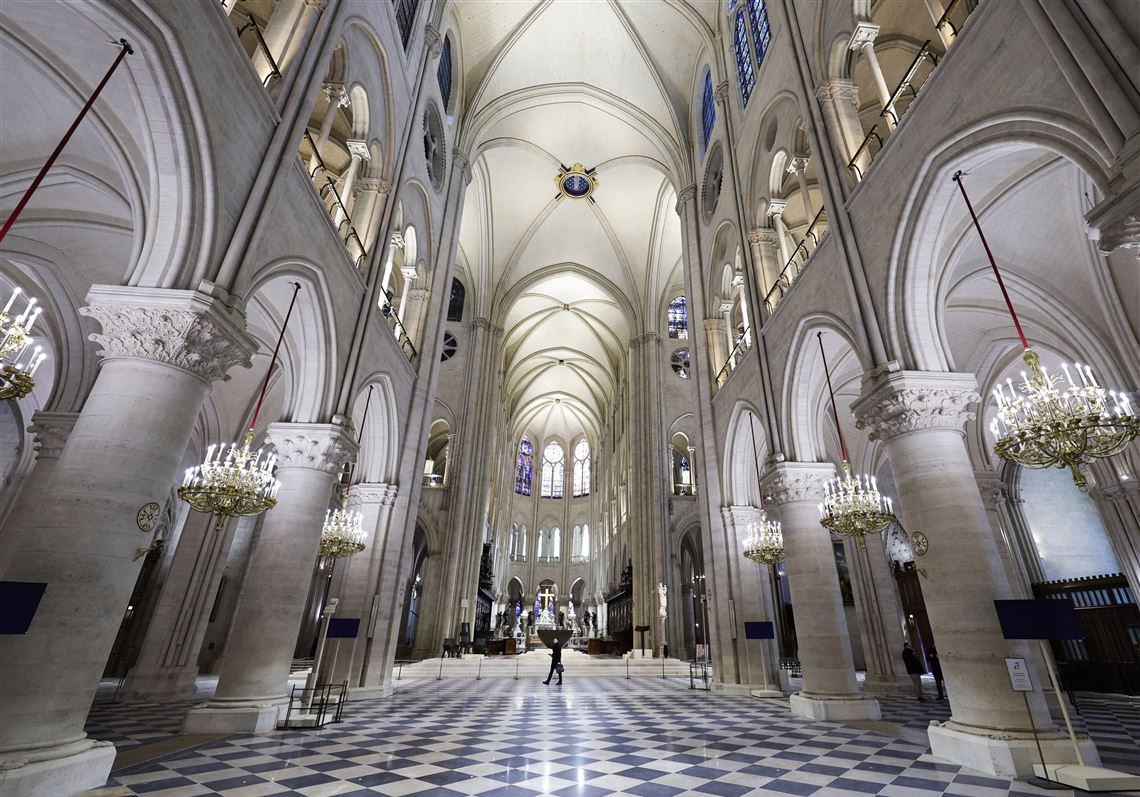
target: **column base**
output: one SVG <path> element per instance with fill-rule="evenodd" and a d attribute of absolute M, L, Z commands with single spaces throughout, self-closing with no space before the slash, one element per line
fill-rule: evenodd
<path fill-rule="evenodd" d="M 867 676 L 863 684 L 864 691 L 879 692 L 885 694 L 913 694 L 913 685 L 908 676 Z"/>
<path fill-rule="evenodd" d="M 943 723 L 931 723 L 928 733 L 932 754 L 956 764 L 974 769 L 997 777 L 1016 778 L 1034 774 L 1033 767 L 1041 761 L 1033 734 L 1027 732 L 980 728 L 956 723 L 952 720 Z M 1050 765 L 1076 763 L 1076 755 L 1071 741 L 1066 734 L 1055 730 L 1038 734 L 1045 761 Z M 1086 736 L 1077 736 L 1086 764 L 1095 766 L 1100 763 L 1099 755 L 1092 741 Z"/>
<path fill-rule="evenodd" d="M 161 673 L 139 676 L 129 676 L 120 693 L 121 698 L 128 701 L 163 703 L 192 699 L 197 691 L 197 672 L 187 675 L 184 671 L 177 674 Z"/>
<path fill-rule="evenodd" d="M 391 684 L 380 686 L 349 687 L 348 694 L 349 698 L 353 700 L 365 700 L 391 697 L 395 690 Z"/>
<path fill-rule="evenodd" d="M 23 762 L 6 760 L 0 762 L 0 797 L 63 797 L 106 785 L 116 756 L 116 750 L 111 742 L 94 741 L 83 750 L 59 757 L 44 760 Z"/>
<path fill-rule="evenodd" d="M 880 707 L 876 699 L 861 695 L 809 695 L 802 692 L 798 692 L 791 695 L 789 699 L 791 711 L 799 716 L 810 719 L 839 722 L 855 720 L 879 720 L 881 716 Z"/>
<path fill-rule="evenodd" d="M 776 685 L 770 683 L 767 689 L 761 684 L 720 683 L 714 680 L 711 685 L 712 691 L 724 694 L 748 697 L 783 698 L 787 695 L 780 691 Z"/>
<path fill-rule="evenodd" d="M 282 697 L 278 699 L 234 701 L 215 700 L 192 708 L 187 715 L 182 729 L 183 734 L 224 734 L 238 732 L 255 733 L 274 730 L 279 721 L 283 720 L 287 712 L 288 698 Z"/>

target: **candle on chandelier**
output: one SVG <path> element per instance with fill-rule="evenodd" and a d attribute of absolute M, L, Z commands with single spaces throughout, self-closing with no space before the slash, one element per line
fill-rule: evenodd
<path fill-rule="evenodd" d="M 11 295 L 7 302 L 4 306 L 2 312 L 7 313 L 15 302 L 17 296 L 22 292 L 22 288 L 16 286 L 13 290 Z"/>

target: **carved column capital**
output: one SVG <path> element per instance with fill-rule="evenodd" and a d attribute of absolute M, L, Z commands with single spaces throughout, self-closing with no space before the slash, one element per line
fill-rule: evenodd
<path fill-rule="evenodd" d="M 764 244 L 776 245 L 777 241 L 776 232 L 770 228 L 756 228 L 747 232 L 747 239 L 750 244 L 756 246 Z"/>
<path fill-rule="evenodd" d="M 853 81 L 839 78 L 835 78 L 823 82 L 817 87 L 816 96 L 822 102 L 846 102 L 857 108 L 858 104 L 858 87 Z"/>
<path fill-rule="evenodd" d="M 723 107 L 727 107 L 729 92 L 729 84 L 727 80 L 719 82 L 715 89 L 715 98 L 717 103 Z"/>
<path fill-rule="evenodd" d="M 976 379 L 972 374 L 897 371 L 882 374 L 871 383 L 852 407 L 857 418 L 856 425 L 858 429 L 867 429 L 871 440 L 881 441 L 914 431 L 936 429 L 962 431 L 964 424 L 976 415 L 966 408 L 979 400 Z"/>
<path fill-rule="evenodd" d="M 460 147 L 452 147 L 452 167 L 460 172 L 463 181 L 463 185 L 469 185 L 473 176 L 469 156 Z"/>
<path fill-rule="evenodd" d="M 824 495 L 827 482 L 835 476 L 835 466 L 829 463 L 789 462 L 780 462 L 775 464 L 761 477 L 761 487 L 767 503 L 776 506 L 800 502 L 820 503 Z"/>
<path fill-rule="evenodd" d="M 346 88 L 343 84 L 335 83 L 326 83 L 321 87 L 330 105 L 346 107 L 352 103 L 348 92 Z"/>
<path fill-rule="evenodd" d="M 330 475 L 335 473 L 357 453 L 357 446 L 345 425 L 339 423 L 329 424 L 307 423 L 273 423 L 268 428 L 265 441 L 275 447 L 279 460 L 279 469 L 301 468 L 320 471 Z"/>
<path fill-rule="evenodd" d="M 798 175 L 806 173 L 807 166 L 809 165 L 810 159 L 808 156 L 799 155 L 791 158 L 787 167 L 788 173 Z"/>
<path fill-rule="evenodd" d="M 678 194 L 678 200 L 675 208 L 678 215 L 683 215 L 684 206 L 696 200 L 697 192 L 696 184 L 692 184 L 682 189 Z"/>
<path fill-rule="evenodd" d="M 865 21 L 859 21 L 856 25 L 849 40 L 848 44 L 849 50 L 860 50 L 866 45 L 873 44 L 876 39 L 880 29 L 880 25 Z"/>
<path fill-rule="evenodd" d="M 351 156 L 360 158 L 365 161 L 370 160 L 371 154 L 369 150 L 367 141 L 361 140 L 347 140 L 346 143 L 348 151 Z"/>
<path fill-rule="evenodd" d="M 442 50 L 443 38 L 439 30 L 434 26 L 430 24 L 425 24 L 425 45 L 431 58 L 436 59 L 440 57 Z"/>
<path fill-rule="evenodd" d="M 1140 178 L 1131 187 L 1106 198 L 1093 208 L 1086 216 L 1090 238 L 1095 241 L 1100 252 L 1107 255 L 1119 248 L 1135 250 L 1140 249 Z"/>
<path fill-rule="evenodd" d="M 28 429 L 34 436 L 34 443 L 37 461 L 48 459 L 58 459 L 80 413 L 50 412 L 42 411 L 34 412 Z"/>
<path fill-rule="evenodd" d="M 394 505 L 399 489 L 397 485 L 382 483 L 375 483 L 364 482 L 353 485 L 350 495 L 358 496 L 362 504 L 377 504 L 385 506 L 390 506 Z"/>
<path fill-rule="evenodd" d="M 378 178 L 359 178 L 354 182 L 353 191 L 354 194 L 367 191 L 374 192 L 380 195 L 387 195 L 390 189 L 390 185 L 389 181 Z"/>
<path fill-rule="evenodd" d="M 244 321 L 238 318 L 216 298 L 197 291 L 96 285 L 88 293 L 86 306 L 79 309 L 80 314 L 93 318 L 101 325 L 102 332 L 89 335 L 89 339 L 103 347 L 99 353 L 105 360 L 124 359 L 150 360 L 184 370 L 208 382 L 227 379 L 226 372 L 237 365 L 248 366 L 257 343 L 244 332 Z"/>
<path fill-rule="evenodd" d="M 787 201 L 783 199 L 771 199 L 768 204 L 768 208 L 767 212 L 769 217 L 780 217 L 787 207 Z"/>
<path fill-rule="evenodd" d="M 723 318 L 709 318 L 704 320 L 704 328 L 707 334 L 723 334 L 725 327 L 725 323 Z"/>

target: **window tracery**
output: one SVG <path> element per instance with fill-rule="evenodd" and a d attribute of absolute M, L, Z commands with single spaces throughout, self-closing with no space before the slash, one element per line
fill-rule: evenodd
<path fill-rule="evenodd" d="M 562 498 L 564 489 L 564 465 L 565 455 L 561 446 L 556 442 L 551 442 L 545 448 L 543 454 L 543 460 L 541 490 L 541 498 Z"/>
<path fill-rule="evenodd" d="M 574 452 L 573 475 L 573 497 L 587 496 L 590 492 L 590 446 L 584 437 L 575 447 Z"/>
<path fill-rule="evenodd" d="M 516 461 L 515 493 L 530 497 L 532 488 L 533 445 L 529 439 L 525 437 L 520 441 Z"/>

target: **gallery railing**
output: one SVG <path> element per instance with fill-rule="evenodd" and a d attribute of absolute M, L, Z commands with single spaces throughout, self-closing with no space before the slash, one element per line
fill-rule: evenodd
<path fill-rule="evenodd" d="M 856 181 L 861 181 L 867 168 L 883 146 L 883 140 L 879 132 L 879 124 L 875 123 L 847 165 L 848 169 L 854 174 Z"/>
<path fill-rule="evenodd" d="M 275 80 L 279 80 L 282 75 L 278 64 L 265 40 L 260 26 L 252 16 L 239 12 L 232 12 L 231 17 L 244 17 L 246 23 L 237 28 L 237 36 L 244 49 L 249 50 L 249 46 L 246 42 L 247 38 L 253 40 L 251 58 L 258 54 L 264 59 L 268 72 L 264 75 L 260 74 L 265 68 L 258 68 L 256 61 L 254 62 L 263 86 L 267 89 Z"/>
<path fill-rule="evenodd" d="M 325 164 L 311 133 L 307 130 L 303 133 L 312 150 L 313 155 L 310 163 L 314 164 L 308 171 L 319 197 L 335 223 L 339 215 L 340 221 L 336 224 L 337 231 L 357 270 L 362 270 L 366 262 L 367 252 L 362 240 L 352 224 L 350 216 L 339 195 L 336 184 Z"/>
<path fill-rule="evenodd" d="M 879 115 L 884 118 L 893 117 L 896 121 L 900 120 L 913 103 L 938 62 L 937 56 L 930 47 L 931 41 L 927 40 L 920 49 L 894 92 Z M 919 70 L 925 61 L 930 61 L 931 70 L 921 82 L 918 81 Z M 902 104 L 905 98 L 905 106 Z"/>
<path fill-rule="evenodd" d="M 825 209 L 821 209 L 806 230 L 804 236 L 797 244 L 789 260 L 764 299 L 764 309 L 770 316 L 780 301 L 784 298 L 800 274 L 807 266 L 810 256 L 818 247 L 823 235 L 829 227 Z"/>
<path fill-rule="evenodd" d="M 727 381 L 729 377 L 743 359 L 744 355 L 751 347 L 751 335 L 749 331 L 742 336 L 733 349 L 724 365 L 717 374 L 716 381 L 718 388 L 723 386 Z"/>

